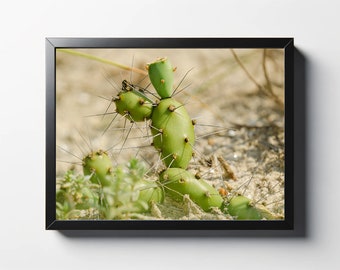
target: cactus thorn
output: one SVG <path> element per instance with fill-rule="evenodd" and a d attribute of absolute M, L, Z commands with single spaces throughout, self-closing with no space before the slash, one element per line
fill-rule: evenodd
<path fill-rule="evenodd" d="M 201 179 L 201 175 L 198 171 L 195 175 L 196 180 L 197 179 Z"/>
<path fill-rule="evenodd" d="M 192 120 L 192 125 L 196 125 L 197 121 L 196 120 Z"/>
<path fill-rule="evenodd" d="M 173 70 L 174 73 L 177 69 L 177 67 L 174 67 Z"/>
<path fill-rule="evenodd" d="M 160 82 L 163 84 L 165 83 L 165 80 L 163 79 L 162 78 Z"/>

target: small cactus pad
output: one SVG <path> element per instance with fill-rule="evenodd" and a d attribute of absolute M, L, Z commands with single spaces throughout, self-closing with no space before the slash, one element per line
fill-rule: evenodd
<path fill-rule="evenodd" d="M 112 164 L 110 159 L 106 152 L 99 150 L 100 151 L 90 153 L 90 154 L 83 158 L 83 169 L 84 175 L 91 175 L 90 181 L 94 183 L 99 184 L 103 186 L 107 186 L 111 184 L 112 182 L 111 180 Z"/>
<path fill-rule="evenodd" d="M 235 217 L 235 219 L 240 220 L 258 220 L 262 219 L 262 216 L 258 210 L 250 204 L 250 199 L 244 196 L 239 195 L 231 199 L 227 208 L 230 215 Z"/>
<path fill-rule="evenodd" d="M 182 169 L 176 168 L 170 168 L 161 173 L 160 177 L 160 181 L 163 185 L 168 195 L 174 199 L 180 201 L 183 199 L 183 195 L 188 194 L 191 200 L 201 207 L 205 211 L 209 211 L 213 207 L 221 208 L 223 203 L 223 199 L 218 192 L 212 186 L 202 179 L 196 179 L 194 175 L 188 171 Z"/>
<path fill-rule="evenodd" d="M 171 98 L 160 100 L 160 103 L 153 110 L 152 116 L 151 131 L 154 137 L 153 142 L 154 147 L 161 152 L 161 156 L 166 166 L 169 167 L 181 168 L 186 169 L 192 157 L 193 151 L 193 146 L 195 141 L 194 126 L 185 108 L 182 104 Z"/>
<path fill-rule="evenodd" d="M 135 187 L 139 190 L 139 194 L 138 199 L 135 203 L 138 209 L 139 207 L 139 212 L 144 212 L 149 210 L 150 205 L 152 202 L 157 203 L 162 203 L 164 200 L 164 193 L 161 187 L 159 186 L 155 183 L 149 183 L 151 182 L 145 180 L 141 180 Z"/>
<path fill-rule="evenodd" d="M 160 96 L 162 98 L 166 98 L 171 97 L 173 90 L 173 74 L 174 70 L 172 67 L 171 63 L 165 58 L 162 58 L 158 59 L 154 62 L 147 65 L 147 68 L 150 79 L 152 84 L 157 92 Z"/>
<path fill-rule="evenodd" d="M 143 98 L 132 91 L 121 91 L 118 95 L 114 100 L 114 101 L 116 105 L 116 109 L 119 114 L 126 116 L 129 120 L 137 122 L 142 122 L 142 121 L 150 119 L 151 114 L 152 110 L 152 104 L 148 101 Z"/>

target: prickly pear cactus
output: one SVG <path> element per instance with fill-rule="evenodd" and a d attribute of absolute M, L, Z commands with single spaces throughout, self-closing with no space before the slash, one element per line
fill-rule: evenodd
<path fill-rule="evenodd" d="M 164 188 L 169 196 L 171 196 L 173 199 L 181 201 L 183 199 L 183 195 L 188 194 L 191 200 L 201 207 L 205 211 L 209 211 L 213 207 L 221 208 L 223 204 L 223 199 L 218 192 L 212 186 L 202 179 L 196 179 L 194 175 L 188 171 L 182 169 L 176 168 L 170 168 L 161 173 L 160 177 L 160 181 L 164 186 Z"/>
<path fill-rule="evenodd" d="M 164 192 L 162 188 L 156 183 L 152 182 L 149 182 L 145 180 L 141 180 L 135 185 L 135 189 L 139 192 L 138 199 L 135 203 L 136 207 L 137 205 L 138 212 L 145 212 L 149 210 L 150 208 L 150 204 L 151 202 L 158 203 L 162 203 L 164 200 Z"/>
<path fill-rule="evenodd" d="M 195 141 L 194 126 L 192 121 L 186 110 L 182 104 L 171 98 L 162 99 L 158 105 L 154 109 L 152 114 L 151 131 L 153 135 L 153 144 L 156 149 L 160 151 L 164 164 L 168 167 L 181 168 L 186 169 L 192 157 L 193 151 L 193 146 Z"/>
<path fill-rule="evenodd" d="M 239 195 L 231 199 L 228 206 L 227 207 L 229 214 L 234 217 L 238 220 L 258 220 L 262 219 L 262 215 L 261 215 L 260 211 L 251 205 L 250 199 L 244 196 Z"/>
<path fill-rule="evenodd" d="M 90 175 L 91 177 L 90 179 L 93 183 L 102 185 L 103 186 L 107 186 L 111 184 L 112 182 L 111 174 L 112 170 L 112 165 L 111 160 L 107 153 L 101 150 L 97 151 L 89 154 L 83 158 L 83 169 L 84 175 Z"/>
<path fill-rule="evenodd" d="M 152 84 L 162 99 L 171 97 L 173 90 L 173 84 L 174 78 L 173 74 L 174 70 L 172 67 L 171 63 L 169 62 L 167 58 L 160 58 L 155 61 L 155 62 L 148 64 L 146 68 L 147 68 L 150 79 Z"/>
<path fill-rule="evenodd" d="M 147 100 L 147 97 L 137 91 L 135 91 L 133 86 L 124 80 L 122 83 L 124 89 L 119 93 L 117 97 L 113 99 L 113 100 L 116 105 L 116 111 L 120 114 L 127 117 L 130 120 L 136 122 L 141 122 L 150 119 L 152 111 L 152 102 L 149 100 Z"/>

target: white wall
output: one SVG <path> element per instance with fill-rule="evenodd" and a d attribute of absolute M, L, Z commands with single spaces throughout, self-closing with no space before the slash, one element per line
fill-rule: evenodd
<path fill-rule="evenodd" d="M 1 39 L 0 44 L 1 89 L 0 108 L 1 127 L 0 132 L 0 201 L 0 269 L 98 269 L 104 267 L 115 269 L 170 269 L 189 267 L 204 269 L 287 269 L 326 269 L 338 264 L 339 218 L 338 198 L 340 185 L 338 174 L 339 162 L 339 139 L 340 63 L 339 6 L 338 1 L 293 0 L 199 1 L 174 0 L 170 1 L 149 0 L 139 1 L 126 0 L 116 1 L 69 1 L 65 0 L 53 1 L 17 1 L 13 0 L 1 5 L 0 16 Z M 127 37 L 132 36 L 181 37 L 187 36 L 260 37 L 282 36 L 295 37 L 295 45 L 304 53 L 308 63 L 307 99 L 308 107 L 308 202 L 310 213 L 308 221 L 309 228 L 308 237 L 302 238 L 121 238 L 69 238 L 55 231 L 44 231 L 44 176 L 45 62 L 45 36 Z"/>

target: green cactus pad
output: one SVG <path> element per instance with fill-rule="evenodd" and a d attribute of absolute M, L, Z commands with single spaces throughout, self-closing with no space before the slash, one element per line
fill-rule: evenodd
<path fill-rule="evenodd" d="M 147 65 L 147 68 L 150 79 L 152 84 L 161 98 L 166 98 L 171 97 L 173 90 L 173 73 L 174 71 L 170 62 L 165 58 L 161 58 L 159 59 L 158 59 L 154 62 Z"/>
<path fill-rule="evenodd" d="M 160 178 L 160 182 L 163 184 L 167 194 L 174 199 L 180 201 L 183 199 L 183 195 L 188 194 L 191 200 L 201 207 L 205 211 L 209 211 L 213 207 L 221 208 L 223 203 L 223 199 L 218 192 L 212 186 L 202 179 L 196 179 L 194 175 L 188 171 L 182 169 L 176 168 L 170 168 L 161 173 Z"/>
<path fill-rule="evenodd" d="M 83 169 L 84 175 L 91 175 L 90 181 L 94 183 L 99 184 L 103 186 L 107 186 L 111 184 L 112 183 L 111 178 L 112 165 L 111 161 L 109 157 L 105 152 L 100 150 L 100 151 L 90 153 L 90 154 L 83 158 Z"/>
<path fill-rule="evenodd" d="M 138 200 L 135 202 L 135 206 L 136 206 L 139 212 L 143 212 L 148 211 L 152 202 L 157 203 L 162 203 L 164 200 L 164 193 L 162 188 L 156 183 L 150 182 L 145 180 L 141 180 L 135 187 L 139 192 Z"/>
<path fill-rule="evenodd" d="M 154 147 L 161 152 L 161 156 L 166 166 L 169 167 L 181 168 L 186 169 L 192 157 L 193 151 L 193 147 L 195 140 L 194 127 L 192 121 L 183 105 L 171 98 L 161 100 L 159 104 L 153 110 L 152 116 L 151 131 L 154 137 L 153 142 Z"/>
<path fill-rule="evenodd" d="M 230 215 L 235 217 L 235 219 L 240 220 L 258 220 L 262 219 L 262 215 L 260 213 L 255 207 L 251 206 L 250 201 L 247 197 L 239 195 L 231 199 L 227 208 Z"/>
<path fill-rule="evenodd" d="M 150 119 L 151 114 L 152 110 L 152 103 L 149 102 L 139 95 L 132 91 L 123 91 L 118 94 L 118 95 L 114 100 L 114 101 L 116 105 L 116 111 L 120 114 L 126 116 L 129 120 L 137 122 L 142 122 L 142 121 Z"/>

